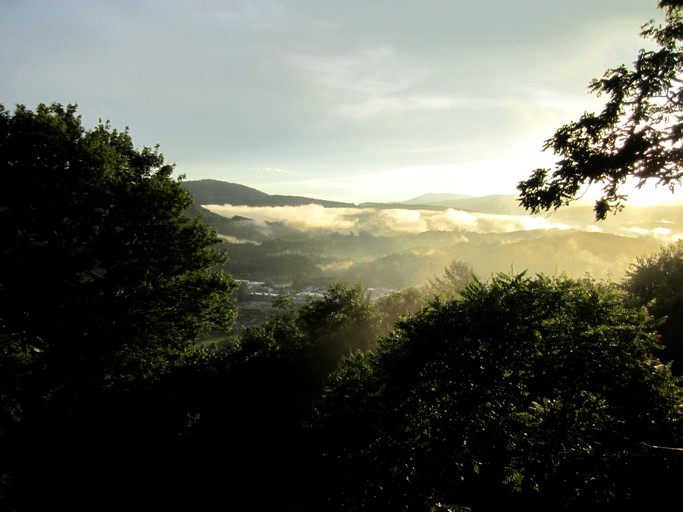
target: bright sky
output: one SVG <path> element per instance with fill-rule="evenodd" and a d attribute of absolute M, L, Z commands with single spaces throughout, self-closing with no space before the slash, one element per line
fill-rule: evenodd
<path fill-rule="evenodd" d="M 541 145 L 558 127 L 588 110 L 599 110 L 600 100 L 588 94 L 587 84 L 610 67 L 631 63 L 646 42 L 638 36 L 641 26 L 651 18 L 662 19 L 656 0 L 213 0 L 41 1 L 1 0 L 0 5 L 0 103 L 12 110 L 17 102 L 32 108 L 41 102 L 76 103 L 87 127 L 102 118 L 118 128 L 128 127 L 137 146 L 159 145 L 166 158 L 191 180 L 209 178 L 249 185 L 271 194 L 301 195 L 349 202 L 405 200 L 425 193 L 516 194 L 516 185 L 538 167 L 550 165 L 553 155 L 541 153 Z"/>

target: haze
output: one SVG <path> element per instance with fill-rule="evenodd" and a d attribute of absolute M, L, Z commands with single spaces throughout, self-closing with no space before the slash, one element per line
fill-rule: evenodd
<path fill-rule="evenodd" d="M 541 230 L 571 230 L 606 233 L 630 237 L 652 237 L 665 243 L 674 242 L 683 236 L 680 208 L 651 211 L 632 207 L 628 212 L 604 222 L 586 222 L 586 208 L 573 209 L 570 214 L 566 213 L 548 216 L 526 215 L 521 210 L 517 215 L 486 213 L 449 208 L 438 209 L 364 208 L 325 208 L 317 203 L 299 206 L 263 207 L 223 205 L 202 205 L 208 210 L 228 218 L 238 216 L 252 219 L 264 226 L 271 222 L 279 222 L 304 231 L 316 229 L 349 233 L 370 232 L 377 235 L 393 235 L 403 233 L 417 234 L 432 231 L 450 231 L 486 234 Z M 648 212 L 649 218 L 643 218 L 643 212 Z"/>
<path fill-rule="evenodd" d="M 111 2 L 99 1 L 25 2 L 10 0 L 0 3 L 0 101 L 10 110 L 17 102 L 33 108 L 39 102 L 77 103 L 87 126 L 106 118 L 117 128 L 128 127 L 137 146 L 160 145 L 163 152 L 189 180 L 211 178 L 253 186 L 272 194 L 295 194 L 349 202 L 404 200 L 430 191 L 475 195 L 514 194 L 516 185 L 535 168 L 549 165 L 551 156 L 540 152 L 543 141 L 558 127 L 585 111 L 599 108 L 600 100 L 587 94 L 587 83 L 610 67 L 631 63 L 646 42 L 639 37 L 640 27 L 651 18 L 661 19 L 656 0 L 536 0 L 513 2 L 499 0 L 395 2 L 261 0 L 243 1 L 169 1 Z"/>

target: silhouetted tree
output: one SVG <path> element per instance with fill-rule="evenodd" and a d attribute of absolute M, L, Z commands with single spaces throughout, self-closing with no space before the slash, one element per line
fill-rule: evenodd
<path fill-rule="evenodd" d="M 303 306 L 295 306 L 289 297 L 283 295 L 274 300 L 270 318 L 261 325 L 246 328 L 236 335 L 236 342 L 224 370 L 217 372 L 213 383 L 204 386 L 202 406 L 195 410 L 200 418 L 193 430 L 192 454 L 202 454 L 198 460 L 224 460 L 219 467 L 199 464 L 197 472 L 208 485 L 206 490 L 226 503 L 241 506 L 248 500 L 253 508 L 304 511 L 308 496 L 316 493 L 315 483 L 319 474 L 317 444 L 309 427 L 315 408 L 320 402 L 327 377 L 343 358 L 360 349 L 364 350 L 373 345 L 378 327 L 378 315 L 362 286 L 334 283 L 319 297 L 310 298 Z"/>
<path fill-rule="evenodd" d="M 663 361 L 672 362 L 673 373 L 680 376 L 683 372 L 683 242 L 679 241 L 661 249 L 657 254 L 638 258 L 628 271 L 626 278 L 623 283 L 624 288 L 635 297 L 638 304 L 647 307 L 648 311 L 655 317 L 663 321 L 657 329 L 661 336 L 660 340 L 662 347 L 657 353 Z"/>
<path fill-rule="evenodd" d="M 135 149 L 128 131 L 118 131 L 101 122 L 91 130 L 83 127 L 75 105 L 39 105 L 34 112 L 19 104 L 12 114 L 0 105 L 0 240 L 0 387 L 2 471 L 14 464 L 28 474 L 27 486 L 54 484 L 50 489 L 73 494 L 71 506 L 79 495 L 68 484 L 114 465 L 105 459 L 134 440 L 171 439 L 186 420 L 184 411 L 175 409 L 168 394 L 155 395 L 154 387 L 163 375 L 184 364 L 200 334 L 209 330 L 228 330 L 236 315 L 230 294 L 235 284 L 230 277 L 213 269 L 226 258 L 218 249 L 219 238 L 202 222 L 186 215 L 192 198 L 172 176 L 173 170 L 156 148 Z M 86 492 L 89 480 L 81 483 Z M 39 494 L 27 491 L 38 500 Z"/>
<path fill-rule="evenodd" d="M 462 290 L 476 277 L 472 266 L 463 261 L 455 260 L 450 263 L 444 269 L 443 275 L 430 279 L 426 287 L 427 293 L 433 296 L 438 296 L 447 300 L 452 299 Z"/>
<path fill-rule="evenodd" d="M 429 510 L 439 504 L 468 506 L 475 510 L 499 510 L 504 503 L 505 508 L 549 510 L 601 510 L 638 503 L 656 507 L 676 497 L 682 462 L 679 453 L 654 446 L 676 446 L 680 442 L 681 392 L 667 367 L 651 355 L 653 348 L 650 320 L 642 310 L 628 308 L 616 287 L 558 277 L 499 276 L 487 284 L 475 281 L 464 290 L 460 298 L 445 303 L 438 301 L 398 325 L 392 334 L 380 340 L 377 352 L 358 353 L 344 361 L 332 380 L 321 411 L 321 437 L 328 439 L 329 485 L 325 510 Z"/>
<path fill-rule="evenodd" d="M 297 322 L 311 344 L 315 346 L 319 352 L 321 368 L 321 373 L 326 374 L 333 370 L 342 357 L 346 356 L 357 350 L 363 350 L 373 347 L 378 333 L 376 313 L 368 295 L 360 284 L 349 286 L 342 283 L 334 283 L 325 292 L 323 297 L 310 301 L 300 309 Z"/>
<path fill-rule="evenodd" d="M 421 290 L 414 287 L 404 289 L 392 292 L 384 295 L 378 298 L 375 303 L 375 308 L 377 309 L 379 325 L 378 328 L 378 333 L 384 335 L 389 333 L 397 321 L 406 316 L 412 315 L 427 305 L 427 301 Z"/>
<path fill-rule="evenodd" d="M 522 206 L 534 212 L 555 209 L 574 201 L 584 185 L 602 184 L 602 197 L 594 204 L 595 219 L 604 219 L 611 210 L 618 213 L 627 197 L 618 191 L 629 177 L 635 178 L 639 187 L 652 180 L 659 186 L 665 186 L 673 190 L 683 176 L 683 58 L 683 1 L 659 1 L 659 7 L 665 11 L 666 23 L 658 26 L 653 20 L 644 26 L 641 35 L 656 43 L 658 50 L 641 50 L 632 68 L 623 65 L 607 71 L 602 78 L 592 80 L 589 91 L 608 98 L 601 113 L 586 113 L 577 121 L 564 125 L 544 145 L 544 150 L 551 150 L 560 158 L 549 178 L 549 169 L 536 169 L 530 178 L 519 184 Z"/>

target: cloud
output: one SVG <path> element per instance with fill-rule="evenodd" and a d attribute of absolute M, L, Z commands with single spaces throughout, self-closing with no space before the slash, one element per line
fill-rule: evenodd
<path fill-rule="evenodd" d="M 572 226 L 564 223 L 552 222 L 548 218 L 540 216 L 520 215 L 477 214 L 478 222 L 478 232 L 483 233 L 500 233 L 518 231 L 543 230 L 554 229 L 567 230 L 572 228 Z"/>
<path fill-rule="evenodd" d="M 429 216 L 422 212 L 417 210 L 395 209 L 388 209 L 386 210 L 378 210 L 377 215 L 380 225 L 386 230 L 394 232 L 417 233 L 428 231 L 430 228 Z"/>
<path fill-rule="evenodd" d="M 632 227 L 630 228 L 625 228 L 622 230 L 630 236 L 651 237 L 668 242 L 674 242 L 681 239 L 682 235 L 679 233 L 674 233 L 671 229 L 660 227 L 650 229 L 639 227 Z"/>
<path fill-rule="evenodd" d="M 341 105 L 338 110 L 341 115 L 354 118 L 366 117 L 379 115 L 392 114 L 398 114 L 419 111 L 444 110 L 462 107 L 473 107 L 473 101 L 462 98 L 445 96 L 409 95 L 405 96 L 395 95 L 390 95 L 382 96 L 378 95 L 366 99 L 360 102 L 353 104 Z"/>
<path fill-rule="evenodd" d="M 428 75 L 422 66 L 411 66 L 399 63 L 395 49 L 389 45 L 380 45 L 363 48 L 356 48 L 341 52 L 325 52 L 314 48 L 294 50 L 282 54 L 282 62 L 291 73 L 298 75 L 302 82 L 313 86 L 320 96 L 335 97 L 360 98 L 372 96 L 382 96 L 399 92 L 417 83 Z"/>
<path fill-rule="evenodd" d="M 365 231 L 378 235 L 390 235 L 400 233 L 417 234 L 430 231 L 458 231 L 476 233 L 503 233 L 526 230 L 572 229 L 569 225 L 553 222 L 546 218 L 523 215 L 500 215 L 469 212 L 450 208 L 442 210 L 428 210 L 393 208 L 387 209 L 365 208 L 326 208 L 316 203 L 302 206 L 268 207 L 258 207 L 223 205 L 203 205 L 211 211 L 227 217 L 240 216 L 252 219 L 259 223 L 278 222 L 302 230 L 329 230 L 361 232 Z"/>
<path fill-rule="evenodd" d="M 227 242 L 234 244 L 244 244 L 261 245 L 261 243 L 260 242 L 252 241 L 253 240 L 240 239 L 233 236 L 228 235 L 224 235 L 219 233 L 217 236 L 221 239 Z"/>
<path fill-rule="evenodd" d="M 279 2 L 271 0 L 251 0 L 248 2 L 232 2 L 226 5 L 222 5 L 218 8 L 205 11 L 205 18 L 203 21 L 208 24 L 214 23 L 225 26 L 230 29 L 244 29 L 260 31 L 272 30 L 274 28 L 282 26 L 286 14 L 283 7 Z"/>
<path fill-rule="evenodd" d="M 282 56 L 283 66 L 322 102 L 321 106 L 329 113 L 344 118 L 355 119 L 395 113 L 451 109 L 462 101 L 447 95 L 410 93 L 410 91 L 434 74 L 424 63 L 418 64 L 400 53 L 391 45 L 386 44 L 352 49 L 335 53 L 309 49 L 291 51 Z"/>
<path fill-rule="evenodd" d="M 530 142 L 525 152 L 534 163 L 543 141 L 560 125 L 581 114 L 593 97 L 585 93 L 588 81 L 605 70 L 635 57 L 643 42 L 637 35 L 641 23 L 660 12 L 642 0 L 587 2 L 497 2 L 432 2 L 427 9 L 419 2 L 298 2 L 273 0 L 172 2 L 137 2 L 132 10 L 129 2 L 0 2 L 0 27 L 5 43 L 0 49 L 0 92 L 6 104 L 24 103 L 30 106 L 42 101 L 78 102 L 87 123 L 109 118 L 116 127 L 130 126 L 137 145 L 160 144 L 164 152 L 190 179 L 221 178 L 256 186 L 268 176 L 271 193 L 307 194 L 331 199 L 383 201 L 406 198 L 380 196 L 396 184 L 360 184 L 336 189 L 337 179 L 309 181 L 321 187 L 309 192 L 291 190 L 301 175 L 332 178 L 377 173 L 404 166 L 416 167 L 450 163 L 466 165 L 456 186 L 501 187 L 502 180 L 478 172 L 492 157 L 506 159 L 498 164 L 509 194 L 537 163 L 516 167 L 517 148 Z M 248 169 L 256 162 L 277 162 L 284 169 L 295 169 L 294 177 L 265 166 Z M 445 177 L 437 186 L 452 186 L 454 182 Z M 409 181 L 403 190 L 415 191 L 415 183 Z"/>
<path fill-rule="evenodd" d="M 302 230 L 325 229 L 352 230 L 358 226 L 359 221 L 358 216 L 367 210 L 350 208 L 327 208 L 317 204 L 299 206 L 271 207 L 259 207 L 222 205 L 202 205 L 212 212 L 228 217 L 239 216 L 253 219 L 260 223 L 273 222 L 279 222 Z"/>
<path fill-rule="evenodd" d="M 283 173 L 287 174 L 291 173 L 291 171 L 275 167 L 252 167 L 248 169 L 250 170 L 248 171 L 258 172 L 268 172 Z"/>

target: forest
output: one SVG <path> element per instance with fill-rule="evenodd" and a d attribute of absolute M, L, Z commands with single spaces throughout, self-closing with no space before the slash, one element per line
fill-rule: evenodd
<path fill-rule="evenodd" d="M 0 239 L 0 508 L 7 511 L 156 509 L 190 507 L 194 510 L 370 511 L 479 512 L 505 509 L 586 511 L 665 510 L 678 501 L 683 468 L 683 240 L 652 243 L 624 264 L 616 255 L 629 253 L 615 246 L 612 264 L 623 268 L 602 274 L 542 270 L 525 264 L 523 255 L 534 256 L 540 245 L 527 245 L 512 265 L 494 270 L 463 250 L 485 225 L 502 221 L 470 210 L 453 210 L 471 229 L 442 230 L 441 207 L 317 204 L 351 225 L 350 232 L 320 232 L 243 214 L 219 215 L 203 206 L 229 204 L 224 196 L 199 198 L 156 147 L 135 147 L 129 130 L 118 131 L 105 122 L 86 128 L 74 104 L 0 107 Z M 618 190 L 629 176 L 671 187 L 680 183 L 681 149 L 681 3 L 660 1 L 667 24 L 643 29 L 660 49 L 641 53 L 634 69 L 618 68 L 592 83 L 593 90 L 608 97 L 603 111 L 561 127 L 545 146 L 561 158 L 554 170 L 537 169 L 520 185 L 519 205 L 530 212 L 567 211 L 585 184 L 604 184 L 590 215 L 603 222 L 610 213 L 628 220 L 627 198 Z M 287 292 L 272 298 L 265 317 L 251 324 L 240 323 L 240 281 L 254 278 L 318 284 L 320 292 L 297 304 Z M 417 213 L 429 229 L 400 237 L 353 230 L 379 212 L 397 226 L 399 209 Z M 235 186 L 252 207 L 307 207 L 307 198 L 270 196 Z M 518 247 L 534 238 L 513 222 L 478 248 Z M 413 267 L 416 238 L 441 255 L 426 268 Z M 563 246 L 571 257 L 590 233 L 564 233 L 574 239 Z M 368 287 L 382 284 L 393 290 L 371 297 Z M 416 279 L 390 279 L 406 266 Z M 355 251 L 361 264 L 341 265 Z M 600 240 L 629 241 L 609 233 Z"/>
<path fill-rule="evenodd" d="M 5 185 L 0 196 L 2 328 L 0 398 L 1 499 L 5 510 L 35 510 L 60 505 L 74 510 L 111 507 L 188 505 L 204 510 L 219 502 L 229 509 L 251 502 L 257 510 L 492 510 L 507 502 L 526 509 L 613 510 L 671 500 L 683 470 L 680 373 L 683 245 L 678 241 L 634 260 L 621 281 L 517 271 L 477 277 L 468 263 L 454 260 L 421 286 L 408 286 L 372 301 L 363 282 L 331 282 L 321 294 L 297 306 L 285 293 L 273 300 L 267 317 L 258 324 L 236 329 L 238 284 L 224 269 L 229 257 L 218 233 L 199 216 L 193 199 L 156 148 L 135 149 L 130 135 L 103 124 L 85 130 L 73 106 L 53 104 L 1 112 Z"/>

